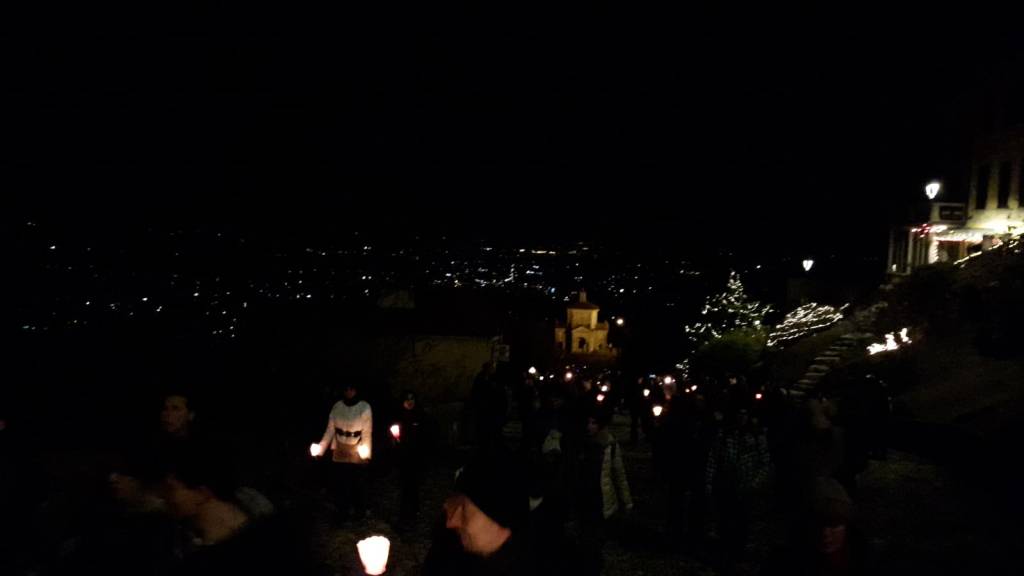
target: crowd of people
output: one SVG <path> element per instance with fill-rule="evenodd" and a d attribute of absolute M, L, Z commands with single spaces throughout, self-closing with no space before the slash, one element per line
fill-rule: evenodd
<path fill-rule="evenodd" d="M 412 391 L 405 391 L 395 402 L 375 407 L 360 394 L 360 382 L 344 381 L 320 439 L 309 446 L 310 457 L 323 462 L 335 527 L 358 530 L 367 515 L 367 484 L 374 459 L 384 452 L 397 471 L 397 516 L 389 521 L 398 535 L 412 531 L 420 518 L 438 518 L 429 552 L 422 565 L 423 574 L 602 574 L 605 543 L 636 521 L 626 456 L 610 425 L 617 412 L 630 415 L 629 445 L 650 442 L 654 469 L 668 496 L 663 533 L 673 548 L 699 554 L 725 575 L 750 558 L 747 543 L 752 512 L 760 505 L 778 507 L 789 521 L 788 545 L 759 560 L 764 574 L 863 574 L 871 558 L 853 513 L 858 477 L 869 457 L 884 458 L 884 439 L 862 422 L 874 399 L 845 412 L 823 395 L 796 403 L 772 387 L 751 387 L 738 375 L 700 382 L 568 372 L 562 377 L 545 379 L 531 371 L 514 380 L 501 376 L 489 362 L 478 374 L 466 403 L 465 449 L 453 451 L 462 461 L 442 510 L 421 510 L 421 495 L 429 466 L 440 448 L 439 426 Z M 230 448 L 203 434 L 203 421 L 189 392 L 174 390 L 164 395 L 155 432 L 136 436 L 112 463 L 106 486 L 107 499 L 96 506 L 105 521 L 94 524 L 49 573 L 93 571 L 130 574 L 295 573 L 316 572 L 300 538 L 263 492 L 241 484 L 232 473 Z M 506 424 L 516 417 L 522 424 L 522 435 L 509 442 Z"/>
<path fill-rule="evenodd" d="M 641 430 L 651 444 L 655 468 L 669 495 L 665 533 L 673 549 L 688 550 L 712 563 L 721 574 L 733 574 L 741 563 L 757 563 L 764 574 L 866 574 L 872 557 L 857 526 L 853 502 L 859 473 L 865 469 L 868 457 L 884 458 L 884 439 L 864 419 L 882 423 L 885 415 L 853 409 L 843 411 L 823 394 L 798 402 L 772 386 L 751 388 L 742 376 L 726 375 L 719 381 L 704 379 L 700 384 L 644 377 L 624 382 L 606 373 L 588 377 L 568 372 L 564 378 L 543 378 L 529 372 L 507 396 L 487 365 L 475 383 L 471 408 L 478 417 L 475 457 L 469 465 L 505 471 L 488 473 L 505 481 L 488 483 L 492 490 L 502 490 L 529 504 L 521 514 L 489 513 L 494 494 L 476 497 L 475 488 L 456 488 L 456 503 L 448 506 L 448 527 L 459 533 L 463 553 L 476 557 L 475 571 L 455 573 L 507 574 L 514 564 L 531 573 L 601 575 L 604 544 L 610 534 L 632 522 L 633 500 L 620 445 L 609 429 L 610 418 L 620 409 L 630 412 L 630 444 L 638 444 Z M 752 512 L 759 507 L 780 510 L 788 523 L 786 541 L 765 558 L 751 558 L 748 536 Z M 530 554 L 514 563 L 500 550 L 474 550 L 471 524 L 462 520 L 467 503 L 513 535 L 524 534 L 516 544 L 516 555 Z M 502 415 L 509 413 L 507 397 L 516 397 L 524 438 L 514 454 L 502 444 Z M 867 381 L 865 390 L 877 389 L 878 381 Z M 488 568 L 486 557 L 500 559 Z"/>

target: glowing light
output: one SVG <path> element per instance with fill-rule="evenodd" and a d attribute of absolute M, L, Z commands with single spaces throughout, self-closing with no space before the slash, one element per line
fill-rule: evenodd
<path fill-rule="evenodd" d="M 755 399 L 757 400 L 761 400 L 763 397 L 762 393 L 756 393 L 755 395 Z"/>
<path fill-rule="evenodd" d="M 541 375 L 541 377 L 540 375 L 538 379 L 539 381 L 543 381 L 545 380 L 545 376 Z"/>
<path fill-rule="evenodd" d="M 663 411 L 663 406 L 659 405 L 654 405 L 652 408 L 652 412 L 655 417 L 660 417 Z"/>
<path fill-rule="evenodd" d="M 622 326 L 624 325 L 624 319 L 620 317 L 616 319 L 616 325 L 621 327 Z"/>
<path fill-rule="evenodd" d="M 941 184 L 937 181 L 933 181 L 926 185 L 925 190 L 926 195 L 929 200 L 933 200 L 939 193 L 941 188 Z"/>
<path fill-rule="evenodd" d="M 565 381 L 569 381 L 573 379 L 574 375 L 571 371 L 567 371 L 564 376 Z"/>
<path fill-rule="evenodd" d="M 606 398 L 604 394 L 600 393 L 596 396 L 596 401 L 600 403 L 602 403 L 605 399 Z"/>
<path fill-rule="evenodd" d="M 391 434 L 394 439 L 399 440 L 400 438 L 400 432 L 401 432 L 399 424 L 393 424 L 389 429 Z"/>
<path fill-rule="evenodd" d="M 56 250 L 56 245 L 52 245 L 48 248 L 51 250 Z"/>
<path fill-rule="evenodd" d="M 386 537 L 380 536 L 372 536 L 357 542 L 358 553 L 365 572 L 368 576 L 380 576 L 385 572 L 390 549 L 390 542 Z"/>
<path fill-rule="evenodd" d="M 697 391 L 698 387 L 697 385 L 694 385 L 689 389 L 694 392 Z"/>
<path fill-rule="evenodd" d="M 321 455 L 322 451 L 321 446 L 317 443 L 312 443 L 309 448 L 310 455 L 313 457 L 317 457 Z"/>
<path fill-rule="evenodd" d="M 868 355 L 875 355 L 881 353 L 897 350 L 902 346 L 897 342 L 895 333 L 890 333 L 885 334 L 885 343 L 873 343 L 867 347 Z M 903 328 L 898 333 L 901 342 L 905 345 L 909 345 L 913 341 L 907 336 L 908 328 Z"/>
<path fill-rule="evenodd" d="M 141 300 L 143 302 L 148 302 L 148 297 L 142 297 Z"/>
<path fill-rule="evenodd" d="M 603 385 L 601 386 L 600 387 L 600 391 L 606 393 L 609 391 L 609 386 L 607 385 Z"/>
<path fill-rule="evenodd" d="M 676 380 L 671 376 L 665 376 L 663 380 L 664 384 L 668 385 L 672 384 Z"/>
<path fill-rule="evenodd" d="M 529 366 L 528 373 L 531 375 L 535 375 L 537 374 L 537 370 L 535 367 L 531 366 L 530 368 Z"/>
<path fill-rule="evenodd" d="M 814 263 L 815 263 L 813 259 L 805 259 L 802 261 L 802 265 L 805 271 L 805 272 L 809 272 L 814 265 Z"/>
<path fill-rule="evenodd" d="M 365 460 L 369 459 L 370 455 L 370 449 L 367 445 L 363 444 L 359 444 L 356 451 L 358 455 L 361 459 Z"/>
<path fill-rule="evenodd" d="M 649 397 L 651 393 L 650 389 L 646 389 L 646 387 L 643 391 L 643 397 L 647 398 L 648 397 Z"/>

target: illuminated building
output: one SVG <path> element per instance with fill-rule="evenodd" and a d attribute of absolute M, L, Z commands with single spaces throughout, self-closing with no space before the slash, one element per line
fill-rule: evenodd
<path fill-rule="evenodd" d="M 598 322 L 599 306 L 587 301 L 586 291 L 580 291 L 578 301 L 567 306 L 566 324 L 557 323 L 555 327 L 555 342 L 559 351 L 575 355 L 595 355 L 612 356 L 617 352 L 608 345 L 609 326 L 607 322 Z"/>
<path fill-rule="evenodd" d="M 927 189 L 927 212 L 919 215 L 916 223 L 891 230 L 888 259 L 888 272 L 892 274 L 909 274 L 916 266 L 946 262 L 957 262 L 976 254 L 998 246 L 1024 231 L 1024 207 L 1021 203 L 1021 196 L 1024 185 L 1024 123 L 977 138 L 974 145 L 966 188 L 967 202 L 943 201 L 946 192 L 941 185 L 937 190 L 932 182 Z"/>

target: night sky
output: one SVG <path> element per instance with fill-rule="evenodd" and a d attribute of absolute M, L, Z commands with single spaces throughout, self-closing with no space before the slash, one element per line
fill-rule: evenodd
<path fill-rule="evenodd" d="M 3 170 L 18 218 L 50 219 L 75 229 L 112 233 L 141 225 L 198 224 L 328 240 L 354 229 L 402 237 L 420 233 L 530 240 L 611 238 L 625 243 L 663 243 L 700 248 L 710 242 L 766 250 L 768 236 L 795 251 L 808 244 L 854 253 L 884 245 L 886 225 L 931 177 L 947 179 L 950 194 L 962 194 L 962 160 L 991 86 L 1017 69 L 1019 18 L 985 9 L 873 10 L 860 3 L 846 7 L 749 9 L 723 4 L 661 13 L 630 3 L 577 3 L 560 7 L 438 8 L 313 11 L 133 12 L 89 6 L 25 16 L 2 41 L 7 73 L 0 89 L 6 107 Z"/>

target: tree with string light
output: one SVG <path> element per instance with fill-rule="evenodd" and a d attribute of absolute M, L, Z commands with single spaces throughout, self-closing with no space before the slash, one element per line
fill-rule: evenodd
<path fill-rule="evenodd" d="M 731 270 L 725 291 L 706 298 L 701 314 L 701 321 L 685 326 L 686 335 L 697 348 L 720 338 L 731 332 L 738 330 L 762 331 L 764 317 L 771 311 L 771 307 L 752 299 L 747 295 L 739 273 Z"/>

